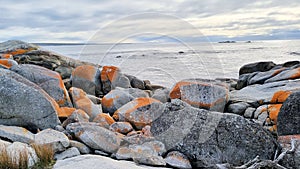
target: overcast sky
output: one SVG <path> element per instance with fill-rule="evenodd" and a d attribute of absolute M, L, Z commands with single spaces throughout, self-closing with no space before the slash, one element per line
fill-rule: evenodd
<path fill-rule="evenodd" d="M 163 0 L 159 1 L 149 0 L 27 0 L 0 0 L 0 41 L 12 39 L 17 39 L 32 42 L 88 42 L 92 41 L 109 43 L 112 42 L 145 42 L 183 40 L 191 42 L 202 41 L 206 38 L 211 41 L 230 40 L 250 40 L 287 39 L 300 39 L 300 0 L 230 0 Z"/>

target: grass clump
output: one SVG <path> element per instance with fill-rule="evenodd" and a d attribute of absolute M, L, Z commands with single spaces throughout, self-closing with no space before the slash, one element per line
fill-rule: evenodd
<path fill-rule="evenodd" d="M 5 147 L 1 147 L 3 148 L 0 148 L 0 169 L 27 169 L 28 167 L 28 158 L 29 156 L 27 151 L 23 151 L 18 153 L 19 154 L 12 154 L 7 151 Z"/>
<path fill-rule="evenodd" d="M 51 145 L 47 144 L 41 144 L 43 145 L 35 144 L 30 145 L 32 146 L 36 153 L 39 160 L 32 168 L 34 169 L 38 169 L 42 168 L 47 169 L 49 168 L 50 169 L 54 164 L 55 163 L 54 156 L 55 153 Z"/>

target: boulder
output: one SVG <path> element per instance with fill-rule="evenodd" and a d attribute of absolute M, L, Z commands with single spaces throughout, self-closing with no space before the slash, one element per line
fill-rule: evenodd
<path fill-rule="evenodd" d="M 170 90 L 166 88 L 163 88 L 155 90 L 152 96 L 151 97 L 162 102 L 162 103 L 166 103 L 166 102 L 170 101 L 170 95 L 169 97 Z"/>
<path fill-rule="evenodd" d="M 21 127 L 11 126 L 6 126 L 0 125 L 0 138 L 12 141 L 13 142 L 20 142 L 28 144 L 32 143 L 34 140 L 34 134 L 32 133 L 26 129 Z"/>
<path fill-rule="evenodd" d="M 11 67 L 10 70 L 15 72 L 22 76 L 41 87 L 41 88 L 49 94 L 59 105 L 59 106 L 63 106 L 72 107 L 72 104 L 67 91 L 62 80 L 61 75 L 56 72 L 50 70 L 43 67 L 38 66 L 29 64 L 21 64 L 23 65 L 19 65 Z"/>
<path fill-rule="evenodd" d="M 77 110 L 78 109 L 67 107 L 61 107 L 59 113 L 58 112 L 58 117 L 62 118 L 66 118 L 70 116 L 73 112 Z"/>
<path fill-rule="evenodd" d="M 108 128 L 112 131 L 117 132 L 122 134 L 126 134 L 125 135 L 133 130 L 133 129 L 130 123 L 126 122 L 116 122 L 114 123 Z"/>
<path fill-rule="evenodd" d="M 88 94 L 98 96 L 102 94 L 102 86 L 100 78 L 100 72 L 101 74 L 99 67 L 90 65 L 84 65 L 76 67 L 72 73 L 72 79 L 71 77 L 72 82 L 72 86 L 78 88 L 82 89 L 84 91 Z"/>
<path fill-rule="evenodd" d="M 121 136 L 105 128 L 100 126 L 96 123 L 72 123 L 67 126 L 67 131 L 88 146 L 96 150 L 100 150 L 109 153 L 114 153 L 118 150 L 121 143 Z"/>
<path fill-rule="evenodd" d="M 278 135 L 287 135 L 300 134 L 300 108 L 299 110 L 300 105 L 299 101 L 300 97 L 300 92 L 295 92 L 290 95 L 283 104 L 279 112 L 277 120 L 277 129 Z"/>
<path fill-rule="evenodd" d="M 151 123 L 151 132 L 156 139 L 164 143 L 167 151 L 173 150 L 178 151 L 186 155 L 194 168 L 208 167 L 212 167 L 218 164 L 228 163 L 237 166 L 244 164 L 253 159 L 258 155 L 262 159 L 272 159 L 278 146 L 279 146 L 277 142 L 269 132 L 256 124 L 240 116 L 232 114 L 228 114 L 206 111 L 208 110 L 194 108 L 183 102 L 177 99 L 170 103 L 166 103 L 165 108 L 161 116 Z"/>
<path fill-rule="evenodd" d="M 109 114 L 103 113 L 98 114 L 94 119 L 93 122 L 97 123 L 102 127 L 109 129 L 110 125 L 111 125 L 116 122 L 115 121 Z"/>
<path fill-rule="evenodd" d="M 58 154 L 55 154 L 54 159 L 57 160 L 62 160 L 73 157 L 80 155 L 80 154 L 79 150 L 75 147 L 70 147 L 72 148 L 69 148 L 66 150 Z"/>
<path fill-rule="evenodd" d="M 84 144 L 80 142 L 74 140 L 70 140 L 70 147 L 75 147 L 79 150 L 80 154 L 90 154 L 92 152 L 90 148 Z"/>
<path fill-rule="evenodd" d="M 269 83 L 273 82 L 286 80 L 299 79 L 300 77 L 300 69 L 299 65 L 296 65 L 295 69 L 294 67 L 293 67 L 282 71 L 273 77 L 268 79 L 268 80 L 265 81 L 265 83 Z"/>
<path fill-rule="evenodd" d="M 270 83 L 262 84 L 251 85 L 244 88 L 243 89 L 230 92 L 230 101 L 233 102 L 246 102 L 255 107 L 258 107 L 259 105 L 268 104 L 270 103 L 273 104 L 283 103 L 292 92 L 300 90 L 300 81 L 299 79 L 297 80 L 289 80 Z"/>
<path fill-rule="evenodd" d="M 248 107 L 249 107 L 251 106 L 247 103 L 241 102 L 237 102 L 239 103 L 234 103 L 229 105 L 228 108 L 227 107 L 229 113 L 237 114 L 239 115 L 243 115 L 245 111 Z"/>
<path fill-rule="evenodd" d="M 0 59 L 0 68 L 3 68 L 8 69 L 12 67 L 13 66 L 15 66 L 19 64 L 15 61 L 11 59 Z"/>
<path fill-rule="evenodd" d="M 0 124 L 6 125 L 19 126 L 27 127 L 34 130 L 38 128 L 43 129 L 49 128 L 53 128 L 60 123 L 57 115 L 60 110 L 58 104 L 43 90 L 40 87 L 14 72 L 4 69 L 0 69 L 0 113 Z"/>
<path fill-rule="evenodd" d="M 120 121 L 125 121 L 129 122 L 136 128 L 140 130 L 141 129 L 145 126 L 151 124 L 153 120 L 154 120 L 160 116 L 162 112 L 163 106 L 163 104 L 159 101 L 152 98 L 138 98 L 126 104 L 120 108 L 115 112 L 113 116 L 114 118 L 119 120 Z"/>
<path fill-rule="evenodd" d="M 239 75 L 250 73 L 257 72 L 264 72 L 269 70 L 276 66 L 276 64 L 272 62 L 255 62 L 257 63 L 253 63 L 247 64 L 241 67 L 239 71 Z"/>
<path fill-rule="evenodd" d="M 36 45 L 20 41 L 12 40 L 1 43 L 0 44 L 0 54 L 4 55 L 8 54 L 13 56 L 14 60 L 18 62 L 20 64 L 25 64 L 23 63 L 38 65 L 47 68 L 51 70 L 54 70 L 58 72 L 62 72 L 62 76 L 63 77 L 69 78 L 71 75 L 71 71 L 62 71 L 62 69 L 72 69 L 79 66 L 84 65 L 94 65 L 94 64 L 86 62 L 81 61 L 60 55 L 56 53 L 47 51 L 43 49 Z"/>
<path fill-rule="evenodd" d="M 63 123 L 62 126 L 65 128 L 68 124 L 78 122 L 89 122 L 90 117 L 82 110 L 80 109 L 75 110 Z"/>
<path fill-rule="evenodd" d="M 34 164 L 38 162 L 38 158 L 36 153 L 34 149 L 26 144 L 19 142 L 15 142 L 7 146 L 5 151 L 7 152 L 9 158 L 11 158 L 15 163 L 21 167 L 19 168 L 29 168 L 33 166 Z M 21 162 L 22 157 L 23 158 L 27 158 L 28 163 L 27 166 L 21 166 L 24 165 L 26 164 L 20 164 L 19 159 Z M 1 152 L 3 152 L 2 150 Z M 26 159 L 22 159 L 24 160 Z"/>
<path fill-rule="evenodd" d="M 67 66 L 59 66 L 54 70 L 57 72 L 61 75 L 62 79 L 66 79 L 70 78 L 71 73 L 72 75 L 73 69 L 74 68 Z"/>
<path fill-rule="evenodd" d="M 62 160 L 58 160 L 54 166 L 53 165 L 53 169 L 68 169 L 72 168 L 89 169 L 99 169 L 97 168 L 106 169 L 124 169 L 124 167 L 132 169 L 146 169 L 146 168 L 135 164 L 135 163 L 127 161 L 120 161 L 112 159 L 111 158 L 97 155 L 82 155 Z"/>
<path fill-rule="evenodd" d="M 116 158 L 119 159 L 132 159 L 136 162 L 140 164 L 152 165 L 153 166 L 165 166 L 166 164 L 163 158 L 160 156 L 159 155 L 155 148 L 153 144 L 150 143 L 149 142 L 147 146 L 145 142 L 144 144 L 140 145 L 135 144 L 131 145 L 128 146 L 130 147 L 124 147 L 120 148 L 116 154 Z M 164 145 L 161 143 L 160 143 L 160 144 Z M 148 146 L 151 145 L 153 146 Z"/>
<path fill-rule="evenodd" d="M 176 168 L 185 169 L 191 169 L 192 167 L 187 157 L 183 154 L 177 151 L 171 151 L 173 152 L 169 152 L 165 159 L 166 163 L 171 166 Z"/>
<path fill-rule="evenodd" d="M 92 121 L 98 114 L 102 113 L 102 112 L 101 108 L 96 105 L 88 98 L 86 93 L 81 89 L 73 87 L 69 89 L 69 90 L 72 100 L 73 103 L 75 108 L 83 110 L 84 112 L 88 114 L 90 118 L 89 120 Z"/>
<path fill-rule="evenodd" d="M 125 74 L 125 76 L 129 79 L 130 83 L 133 88 L 137 88 L 143 90 L 145 90 L 146 89 L 144 81 L 137 78 L 137 77 L 130 75 Z"/>
<path fill-rule="evenodd" d="M 102 106 L 103 112 L 108 113 L 111 115 L 113 115 L 115 111 L 127 103 L 131 101 L 136 98 L 141 97 L 148 97 L 148 94 L 140 89 L 130 88 L 126 89 L 118 88 L 114 90 L 112 90 L 102 98 Z"/>
<path fill-rule="evenodd" d="M 211 80 L 197 79 L 195 80 L 184 80 L 177 83 L 175 85 L 171 90 L 170 94 L 170 98 L 173 99 L 180 99 L 186 102 L 195 107 L 200 108 L 209 109 L 207 110 L 223 112 L 226 104 L 228 102 L 229 96 L 229 89 L 228 84 L 217 81 Z"/>
<path fill-rule="evenodd" d="M 129 79 L 124 75 L 118 67 L 112 66 L 105 66 L 102 68 L 101 75 L 101 81 L 103 86 L 102 87 L 104 94 L 106 94 L 110 91 L 116 88 L 116 87 L 129 88 L 131 87 Z"/>
<path fill-rule="evenodd" d="M 247 80 L 247 85 L 258 84 L 262 84 L 267 83 L 268 80 L 274 78 L 272 77 L 276 76 L 285 70 L 287 68 L 281 68 L 281 67 L 277 69 L 273 69 L 265 72 L 257 72 L 247 79 L 248 81 Z"/>
<path fill-rule="evenodd" d="M 43 130 L 35 135 L 35 137 L 34 144 L 41 145 L 51 145 L 52 148 L 54 152 L 60 152 L 66 150 L 67 146 L 68 148 L 70 144 L 70 142 L 68 138 L 64 133 L 51 129 L 45 129 L 47 130 Z"/>

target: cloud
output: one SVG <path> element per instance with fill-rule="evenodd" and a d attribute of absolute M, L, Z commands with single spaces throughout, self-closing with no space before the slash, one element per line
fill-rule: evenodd
<path fill-rule="evenodd" d="M 84 42 L 90 39 L 102 42 L 113 42 L 117 41 L 132 42 L 157 41 L 172 41 L 176 39 L 187 41 L 200 41 L 208 37 L 215 40 L 227 38 L 245 39 L 258 38 L 292 38 L 299 37 L 300 23 L 300 1 L 296 0 L 287 0 L 283 2 L 278 0 L 255 1 L 251 0 L 237 1 L 239 0 L 230 0 L 226 1 L 220 0 L 167 0 L 159 2 L 147 0 L 132 1 L 130 0 L 114 1 L 108 0 L 81 0 L 75 1 L 67 0 L 63 1 L 59 0 L 45 1 L 47 0 L 33 1 L 13 0 L 9 1 L 1 0 L 0 15 L 0 41 L 12 39 L 19 39 L 32 42 Z"/>

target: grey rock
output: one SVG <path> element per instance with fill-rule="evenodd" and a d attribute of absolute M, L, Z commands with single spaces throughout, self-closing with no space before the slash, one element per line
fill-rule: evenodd
<path fill-rule="evenodd" d="M 176 168 L 185 169 L 191 169 L 192 167 L 187 157 L 183 154 L 177 151 L 171 151 L 173 152 L 169 152 L 165 159 L 166 163 L 171 166 Z"/>
<path fill-rule="evenodd" d="M 68 124 L 78 122 L 89 122 L 90 117 L 82 110 L 81 109 L 77 109 L 68 117 L 67 118 L 63 123 L 62 126 L 65 128 Z"/>
<path fill-rule="evenodd" d="M 137 88 L 143 90 L 145 90 L 145 84 L 143 80 L 141 80 L 134 76 L 125 74 L 125 76 L 129 79 L 130 83 L 133 88 Z"/>
<path fill-rule="evenodd" d="M 260 113 L 257 120 L 257 123 L 261 125 L 261 126 L 265 125 L 266 121 L 267 117 L 268 119 L 268 114 L 265 112 L 261 113 Z"/>
<path fill-rule="evenodd" d="M 252 113 L 254 113 L 256 109 L 252 107 L 248 107 L 245 111 L 244 116 L 246 118 L 253 118 L 254 114 Z"/>
<path fill-rule="evenodd" d="M 34 149 L 26 144 L 18 142 L 14 142 L 6 147 L 6 151 L 11 159 L 20 159 L 20 152 L 25 153 L 27 153 L 28 167 L 30 167 L 34 165 L 34 164 L 38 162 L 38 158 L 36 153 Z M 18 163 L 18 160 L 16 160 L 17 162 L 15 163 Z M 24 153 L 25 157 L 27 156 Z"/>
<path fill-rule="evenodd" d="M 10 53 L 15 51 L 19 49 L 27 50 L 38 49 L 38 46 L 36 45 L 31 44 L 16 40 L 10 40 L 6 41 L 2 43 L 0 43 L 0 53 Z"/>
<path fill-rule="evenodd" d="M 295 144 L 295 149 L 294 153 L 287 153 L 284 157 L 280 162 L 281 165 L 287 168 L 300 169 L 300 135 L 289 135 L 287 136 L 279 136 L 278 138 L 280 145 L 281 143 L 282 148 L 281 152 L 286 151 L 291 149 L 291 141 L 294 140 Z"/>
<path fill-rule="evenodd" d="M 276 64 L 272 62 L 257 62 L 253 63 L 247 64 L 241 67 L 239 71 L 239 75 L 250 73 L 257 72 L 263 72 L 267 71 L 271 69 L 275 66 L 276 66 Z"/>
<path fill-rule="evenodd" d="M 228 112 L 231 113 L 237 114 L 239 115 L 243 115 L 245 111 L 250 105 L 248 103 L 242 102 L 237 102 L 239 103 L 234 103 L 229 105 L 228 108 Z"/>
<path fill-rule="evenodd" d="M 110 154 L 107 153 L 99 150 L 95 150 L 94 152 L 95 154 L 108 157 Z"/>
<path fill-rule="evenodd" d="M 261 85 L 259 84 L 248 86 L 240 90 L 238 90 L 230 92 L 230 100 L 233 102 L 246 102 L 253 106 L 257 107 L 260 105 L 267 104 L 272 103 L 270 104 L 282 103 L 286 100 L 282 98 L 286 98 L 290 92 L 299 91 L 300 80 L 299 79 L 297 80 L 292 80 L 282 81 L 270 83 L 263 84 Z"/>
<path fill-rule="evenodd" d="M 71 147 L 75 147 L 79 150 L 80 154 L 90 154 L 92 152 L 90 148 L 84 144 L 80 142 L 74 140 L 70 140 L 70 145 Z"/>
<path fill-rule="evenodd" d="M 121 136 L 105 128 L 99 126 L 98 124 L 94 123 L 72 123 L 67 126 L 67 131 L 88 146 L 96 150 L 99 150 L 110 153 L 114 153 L 118 150 L 122 140 Z"/>
<path fill-rule="evenodd" d="M 11 126 L 6 126 L 0 125 L 0 138 L 4 138 L 9 140 L 13 142 L 20 142 L 28 144 L 32 143 L 34 140 L 34 134 L 31 133 L 31 132 L 26 129 L 21 127 Z"/>
<path fill-rule="evenodd" d="M 214 80 L 198 79 L 194 79 L 192 80 L 183 80 L 175 84 L 173 88 L 171 89 L 170 96 L 171 99 L 180 99 L 184 101 L 197 108 L 201 108 L 206 109 L 213 111 L 223 112 L 226 104 L 228 102 L 229 96 L 229 87 L 226 83 Z"/>
<path fill-rule="evenodd" d="M 73 107 L 67 91 L 62 80 L 60 75 L 56 72 L 50 70 L 36 65 L 26 64 L 21 64 L 23 65 L 14 66 L 9 69 L 13 71 L 24 77 L 39 86 L 45 91 L 61 106 Z"/>
<path fill-rule="evenodd" d="M 289 68 L 282 71 L 275 76 L 265 81 L 265 83 L 269 83 L 273 82 L 286 80 L 293 79 L 299 79 L 300 77 L 300 69 L 299 67 L 293 68 L 294 67 L 290 68 Z"/>
<path fill-rule="evenodd" d="M 284 70 L 281 68 L 277 69 L 273 69 L 265 72 L 257 72 L 255 75 L 248 79 L 248 85 L 257 84 L 263 84 L 271 79 L 278 74 Z"/>
<path fill-rule="evenodd" d="M 155 90 L 153 96 L 152 94 L 152 98 L 156 99 L 162 102 L 162 103 L 166 103 L 166 102 L 170 101 L 170 97 L 169 96 L 170 90 L 166 88 L 161 88 L 163 89 L 159 89 Z"/>
<path fill-rule="evenodd" d="M 210 112 L 206 110 L 194 108 L 179 100 L 175 100 L 170 103 L 166 103 L 166 106 L 161 116 L 152 123 L 151 127 L 151 131 L 154 137 L 165 144 L 167 151 L 174 150 L 181 152 L 187 156 L 194 167 L 208 167 L 216 164 L 229 163 L 237 166 L 245 163 L 259 155 L 261 159 L 271 159 L 273 156 L 278 145 L 277 141 L 273 137 L 270 133 L 266 131 L 260 126 L 240 116 L 232 114 L 226 114 L 215 112 Z"/>
<path fill-rule="evenodd" d="M 112 158 L 96 155 L 80 155 L 82 156 L 78 156 L 71 158 L 70 158 L 63 160 L 58 160 L 54 166 L 53 165 L 53 169 L 71 169 L 69 168 L 76 169 L 100 169 L 98 168 L 105 169 L 122 169 L 126 168 L 135 169 L 145 169 L 144 167 L 140 166 L 137 165 L 132 162 L 126 161 L 121 161 L 110 159 Z"/>
<path fill-rule="evenodd" d="M 300 61 L 287 61 L 289 62 L 284 62 L 286 63 L 282 64 L 282 67 L 291 67 L 297 65 L 299 65 L 300 63 Z"/>
<path fill-rule="evenodd" d="M 66 150 L 58 154 L 55 154 L 54 159 L 57 160 L 62 160 L 73 157 L 80 155 L 80 154 L 79 150 L 75 147 L 70 147 L 72 148 L 69 148 Z"/>
<path fill-rule="evenodd" d="M 300 97 L 300 92 L 294 92 L 296 93 L 292 93 L 283 104 L 278 115 L 277 122 L 277 129 L 278 135 L 287 135 L 300 134 L 300 105 L 299 101 Z"/>
<path fill-rule="evenodd" d="M 61 75 L 62 79 L 66 79 L 70 78 L 71 74 L 72 74 L 73 68 L 68 66 L 59 66 L 54 70 L 57 72 Z"/>
<path fill-rule="evenodd" d="M 70 144 L 68 137 L 63 133 L 52 129 L 45 129 L 47 130 L 43 130 L 35 135 L 35 138 L 34 143 L 38 145 L 51 145 L 51 148 L 52 146 L 54 152 L 60 152 L 66 150 L 67 146 L 68 148 Z"/>
<path fill-rule="evenodd" d="M 56 102 L 45 92 L 40 87 L 14 72 L 4 69 L 0 69 L 0 120 L 0 124 L 27 127 L 31 129 L 35 129 L 40 128 L 40 129 L 53 128 L 60 123 L 57 115 L 58 113 L 58 106 Z"/>
<path fill-rule="evenodd" d="M 235 88 L 237 90 L 239 90 L 249 85 L 248 84 L 249 79 L 250 79 L 258 73 L 256 72 L 253 73 L 243 74 L 239 76 L 239 78 L 237 82 L 237 84 Z"/>
<path fill-rule="evenodd" d="M 88 65 L 83 65 L 75 68 L 72 73 L 72 79 L 71 77 L 72 82 L 72 86 L 78 88 L 82 89 L 84 91 L 88 94 L 97 96 L 101 94 L 102 94 L 102 86 L 100 78 L 100 74 L 101 72 L 99 68 L 100 67 Z"/>
<path fill-rule="evenodd" d="M 133 128 L 130 123 L 126 122 L 116 122 L 112 124 L 109 129 L 112 131 L 117 132 L 122 134 L 126 134 L 132 131 L 133 129 Z"/>

